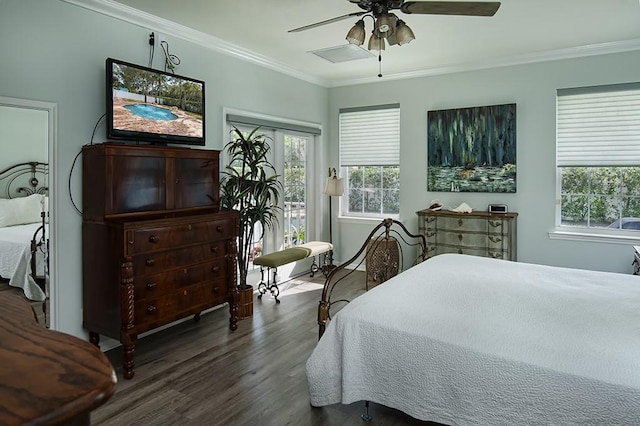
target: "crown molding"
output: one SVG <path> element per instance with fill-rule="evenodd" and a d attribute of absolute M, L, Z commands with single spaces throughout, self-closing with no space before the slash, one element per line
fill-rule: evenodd
<path fill-rule="evenodd" d="M 296 78 L 305 81 L 325 87 L 330 86 L 328 81 L 307 74 L 269 58 L 210 35 L 122 4 L 112 0 L 60 0 L 66 3 L 81 7 L 149 30 L 179 38 L 218 52 L 223 53 Z"/>
<path fill-rule="evenodd" d="M 376 76 L 356 79 L 329 80 L 309 75 L 277 61 L 210 35 L 122 4 L 112 0 L 60 0 L 66 3 L 78 6 L 147 29 L 180 38 L 201 46 L 290 76 L 307 82 L 325 87 L 340 87 L 395 80 L 400 80 L 479 70 L 551 61 L 640 50 L 640 39 L 634 39 L 573 47 L 491 59 L 483 61 L 468 62 L 424 69 L 416 71 L 386 75 L 380 78 Z"/>

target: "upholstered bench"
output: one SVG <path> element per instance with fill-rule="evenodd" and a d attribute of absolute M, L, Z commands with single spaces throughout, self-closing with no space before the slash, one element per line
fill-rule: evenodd
<path fill-rule="evenodd" d="M 260 266 L 261 276 L 261 280 L 258 286 L 259 293 L 258 298 L 261 299 L 262 295 L 269 291 L 275 299 L 276 303 L 281 303 L 278 298 L 279 290 L 276 280 L 277 272 L 277 268 L 290 263 L 310 257 L 313 257 L 313 262 L 310 269 L 311 277 L 320 269 L 320 263 L 319 258 L 321 254 L 332 251 L 333 247 L 331 243 L 319 241 L 311 241 L 311 242 L 292 247 L 279 251 L 257 257 L 253 260 L 253 264 Z M 267 270 L 267 279 L 265 283 L 264 279 L 265 267 Z M 273 269 L 273 279 L 271 282 L 269 274 Z M 318 256 L 318 261 L 315 260 Z"/>

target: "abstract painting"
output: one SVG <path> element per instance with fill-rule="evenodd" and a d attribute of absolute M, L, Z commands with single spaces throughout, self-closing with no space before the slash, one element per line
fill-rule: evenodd
<path fill-rule="evenodd" d="M 427 147 L 428 151 L 427 186 L 428 191 L 516 193 L 516 104 L 503 104 L 499 105 L 428 111 L 428 122 Z"/>

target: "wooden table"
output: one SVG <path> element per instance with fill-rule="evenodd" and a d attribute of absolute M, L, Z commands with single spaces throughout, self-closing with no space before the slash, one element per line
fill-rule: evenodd
<path fill-rule="evenodd" d="M 34 311 L 22 296 L 8 291 L 0 292 L 0 425 L 31 424 L 35 425 L 68 424 L 78 425 L 90 423 L 90 411 L 105 403 L 115 391 L 116 377 L 110 362 L 100 350 L 88 342 L 67 334 L 50 330 L 37 323 Z"/>

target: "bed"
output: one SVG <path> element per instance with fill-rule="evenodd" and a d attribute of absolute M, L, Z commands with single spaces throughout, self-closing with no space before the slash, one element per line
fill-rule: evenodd
<path fill-rule="evenodd" d="M 0 172 L 0 277 L 8 281 L 10 286 L 21 288 L 28 299 L 36 301 L 44 301 L 46 297 L 45 287 L 48 256 L 48 224 L 47 218 L 48 206 L 47 187 L 40 182 L 45 182 L 48 166 L 44 163 L 34 162 L 18 163 Z"/>
<path fill-rule="evenodd" d="M 311 405 L 318 406 L 359 401 L 371 401 L 400 410 L 416 418 L 451 425 L 640 425 L 640 282 L 637 276 L 545 266 L 455 254 L 442 254 L 419 263 L 351 301 L 329 320 L 319 312 L 321 339 L 306 363 Z M 323 292 L 322 303 L 329 304 L 335 303 Z"/>

